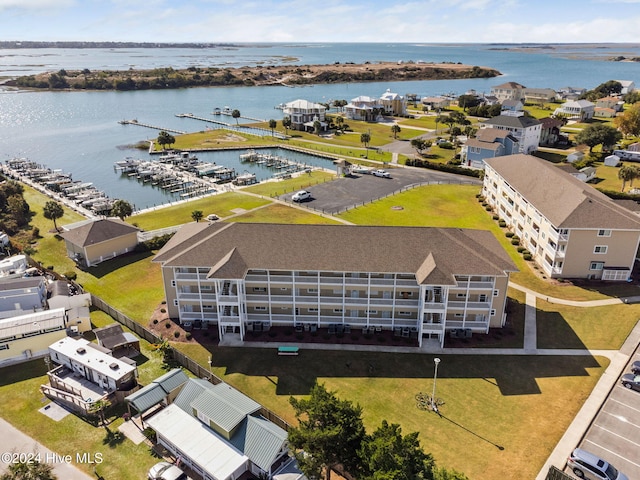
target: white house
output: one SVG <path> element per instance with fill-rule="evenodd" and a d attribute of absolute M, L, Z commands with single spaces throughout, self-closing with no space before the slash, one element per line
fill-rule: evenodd
<path fill-rule="evenodd" d="M 396 93 L 391 92 L 388 88 L 385 93 L 380 97 L 380 102 L 384 110 L 385 114 L 389 115 L 398 116 L 402 116 L 406 115 L 407 111 L 407 99 L 403 96 Z"/>
<path fill-rule="evenodd" d="M 381 115 L 384 111 L 384 106 L 380 99 L 362 95 L 352 99 L 345 107 L 345 114 L 348 119 L 367 121 L 376 121 L 381 118 Z"/>
<path fill-rule="evenodd" d="M 525 87 L 519 83 L 513 82 L 507 82 L 496 86 L 491 87 L 491 95 L 497 97 L 500 102 L 507 100 L 524 100 L 524 95 Z"/>
<path fill-rule="evenodd" d="M 313 130 L 315 121 L 319 121 L 321 125 L 321 130 L 326 130 L 327 126 L 325 119 L 326 107 L 323 105 L 305 100 L 300 99 L 286 103 L 283 108 L 283 115 L 290 117 L 293 129 L 301 131 L 308 130 Z"/>
<path fill-rule="evenodd" d="M 592 119 L 595 113 L 595 104 L 587 100 L 569 100 L 561 105 L 561 106 L 554 111 L 554 116 L 563 116 L 564 118 L 581 121 Z"/>
<path fill-rule="evenodd" d="M 622 94 L 624 95 L 635 91 L 635 84 L 633 81 L 629 80 L 615 80 L 618 82 L 622 85 L 621 95 Z"/>
<path fill-rule="evenodd" d="M 542 127 L 542 123 L 538 120 L 524 115 L 524 112 L 513 112 L 509 115 L 501 115 L 479 122 L 480 128 L 494 128 L 507 131 L 519 142 L 519 153 L 530 153 L 537 150 L 540 142 Z"/>
<path fill-rule="evenodd" d="M 0 318 L 4 318 L 33 312 L 40 311 L 47 307 L 47 284 L 45 278 L 40 276 L 33 277 L 11 278 L 0 280 Z"/>

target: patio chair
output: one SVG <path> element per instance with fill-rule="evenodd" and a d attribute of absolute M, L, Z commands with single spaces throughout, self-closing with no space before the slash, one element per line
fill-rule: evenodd
<path fill-rule="evenodd" d="M 346 334 L 350 334 L 351 332 L 351 328 L 349 324 L 345 324 L 347 325 L 344 325 L 344 333 Z"/>
<path fill-rule="evenodd" d="M 311 325 L 310 326 L 310 331 L 312 332 L 316 332 L 317 330 L 317 325 L 313 324 Z"/>
<path fill-rule="evenodd" d="M 331 336 L 332 335 L 336 333 L 336 325 L 334 324 L 330 324 L 328 328 L 328 332 Z"/>

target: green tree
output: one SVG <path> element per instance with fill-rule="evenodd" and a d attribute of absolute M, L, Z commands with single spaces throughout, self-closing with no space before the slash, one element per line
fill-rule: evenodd
<path fill-rule="evenodd" d="M 393 135 L 394 139 L 397 139 L 397 134 L 401 132 L 401 128 L 399 125 L 395 124 L 391 126 L 391 131 Z"/>
<path fill-rule="evenodd" d="M 321 123 L 319 120 L 315 120 L 313 123 L 314 132 L 317 136 L 318 135 L 321 133 Z"/>
<path fill-rule="evenodd" d="M 298 399 L 291 397 L 290 402 L 294 409 L 298 425 L 290 430 L 288 439 L 300 467 L 309 479 L 312 475 L 318 478 L 324 469 L 326 480 L 330 480 L 331 468 L 340 463 L 344 466 L 347 472 L 357 473 L 360 469 L 360 462 L 358 452 L 365 437 L 365 431 L 362 419 L 362 408 L 358 405 L 353 405 L 350 401 L 337 399 L 335 392 L 328 392 L 324 386 L 316 384 L 311 390 L 309 399 Z"/>
<path fill-rule="evenodd" d="M 288 116 L 285 116 L 282 120 L 282 124 L 284 129 L 285 127 L 285 131 L 288 135 L 288 129 L 290 129 L 292 125 L 292 122 L 290 117 Z"/>
<path fill-rule="evenodd" d="M 133 213 L 133 209 L 130 203 L 124 200 L 119 199 L 114 202 L 110 214 L 123 220 L 129 216 Z"/>
<path fill-rule="evenodd" d="M 175 137 L 167 132 L 163 130 L 161 131 L 160 131 L 156 141 L 163 149 L 165 149 L 167 145 L 173 145 L 175 142 Z"/>
<path fill-rule="evenodd" d="M 111 403 L 106 399 L 99 399 L 91 404 L 89 411 L 90 413 L 98 415 L 100 422 L 100 426 L 106 426 L 105 410 L 111 406 Z"/>
<path fill-rule="evenodd" d="M 360 137 L 360 142 L 366 147 L 364 148 L 368 148 L 369 144 L 371 140 L 371 135 L 368 133 L 362 133 Z"/>
<path fill-rule="evenodd" d="M 335 118 L 336 128 L 341 132 L 343 132 L 344 126 L 344 117 L 340 116 L 338 116 Z"/>
<path fill-rule="evenodd" d="M 238 125 L 238 120 L 241 116 L 241 112 L 237 109 L 234 109 L 232 112 L 231 116 L 236 120 L 236 124 Z"/>
<path fill-rule="evenodd" d="M 58 231 L 56 220 L 64 216 L 64 210 L 62 206 L 58 202 L 52 201 L 47 201 L 43 209 L 43 214 L 46 219 L 53 221 L 56 232 Z"/>
<path fill-rule="evenodd" d="M 340 111 L 342 111 L 344 106 L 345 106 L 349 103 L 346 100 L 342 99 L 338 100 L 334 100 L 333 102 L 333 105 Z"/>
<path fill-rule="evenodd" d="M 275 119 L 270 119 L 268 123 L 272 133 L 272 138 L 274 135 L 274 131 L 277 126 L 277 123 Z"/>
<path fill-rule="evenodd" d="M 419 153 L 421 154 L 424 149 L 425 149 L 426 141 L 420 138 L 415 138 L 410 141 L 411 146 Z"/>
<path fill-rule="evenodd" d="M 622 184 L 621 191 L 624 192 L 627 182 L 631 182 L 636 175 L 636 172 L 634 172 L 634 168 L 629 166 L 623 165 L 618 172 L 618 179 L 622 180 Z"/>
<path fill-rule="evenodd" d="M 10 196 L 7 200 L 7 211 L 9 214 L 17 224 L 19 226 L 23 226 L 27 224 L 29 220 L 30 213 L 30 207 L 23 197 L 23 195 L 15 194 Z"/>
<path fill-rule="evenodd" d="M 634 104 L 613 120 L 614 124 L 624 136 L 640 136 L 640 102 Z"/>
<path fill-rule="evenodd" d="M 434 461 L 431 455 L 423 451 L 416 432 L 403 436 L 400 426 L 396 424 L 390 424 L 384 419 L 380 427 L 365 439 L 359 452 L 362 470 L 358 478 L 364 480 L 433 480 Z"/>
<path fill-rule="evenodd" d="M 195 222 L 199 222 L 203 217 L 203 211 L 199 210 L 195 210 L 191 212 L 191 216 L 192 218 Z"/>
<path fill-rule="evenodd" d="M 21 461 L 17 463 L 13 463 L 9 464 L 8 469 L 4 474 L 0 475 L 0 480 L 57 480 L 58 478 L 53 471 L 53 465 L 49 463 L 42 463 L 36 460 L 31 460 L 27 461 Z"/>
<path fill-rule="evenodd" d="M 475 107 L 481 104 L 482 100 L 478 96 L 474 95 L 467 94 L 463 94 L 458 97 L 458 105 L 462 107 L 465 112 L 468 110 L 466 108 Z"/>
<path fill-rule="evenodd" d="M 590 153 L 592 152 L 594 147 L 598 145 L 603 145 L 603 149 L 613 146 L 617 142 L 622 138 L 622 134 L 615 128 L 605 124 L 592 124 L 585 128 L 576 135 L 575 140 L 578 144 L 584 144 L 588 146 Z"/>

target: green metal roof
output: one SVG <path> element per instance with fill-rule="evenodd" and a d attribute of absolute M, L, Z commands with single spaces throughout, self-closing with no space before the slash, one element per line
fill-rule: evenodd
<path fill-rule="evenodd" d="M 191 404 L 194 409 L 208 417 L 213 423 L 226 432 L 230 432 L 242 422 L 246 416 L 260 409 L 260 405 L 228 385 L 221 383 L 208 390 L 202 392 Z"/>
<path fill-rule="evenodd" d="M 180 368 L 176 368 L 157 378 L 152 383 L 159 384 L 165 391 L 165 392 L 169 393 L 182 385 L 188 381 L 188 377 L 184 371 Z"/>
<path fill-rule="evenodd" d="M 124 399 L 139 412 L 143 412 L 162 402 L 166 396 L 166 392 L 160 387 L 162 386 L 152 383 L 129 395 Z"/>
<path fill-rule="evenodd" d="M 255 464 L 268 473 L 270 468 L 287 439 L 287 432 L 271 422 L 261 417 L 248 416 L 246 424 L 246 432 L 243 452 Z"/>

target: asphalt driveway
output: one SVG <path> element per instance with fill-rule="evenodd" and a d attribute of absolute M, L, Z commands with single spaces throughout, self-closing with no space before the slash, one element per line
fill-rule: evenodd
<path fill-rule="evenodd" d="M 312 194 L 312 199 L 301 204 L 329 214 L 335 214 L 356 206 L 384 197 L 413 185 L 425 183 L 461 183 L 482 185 L 480 179 L 426 169 L 389 166 L 386 170 L 391 174 L 391 178 L 382 178 L 367 174 L 358 174 L 317 185 L 307 188 Z M 293 192 L 278 197 L 282 200 L 290 202 Z"/>

